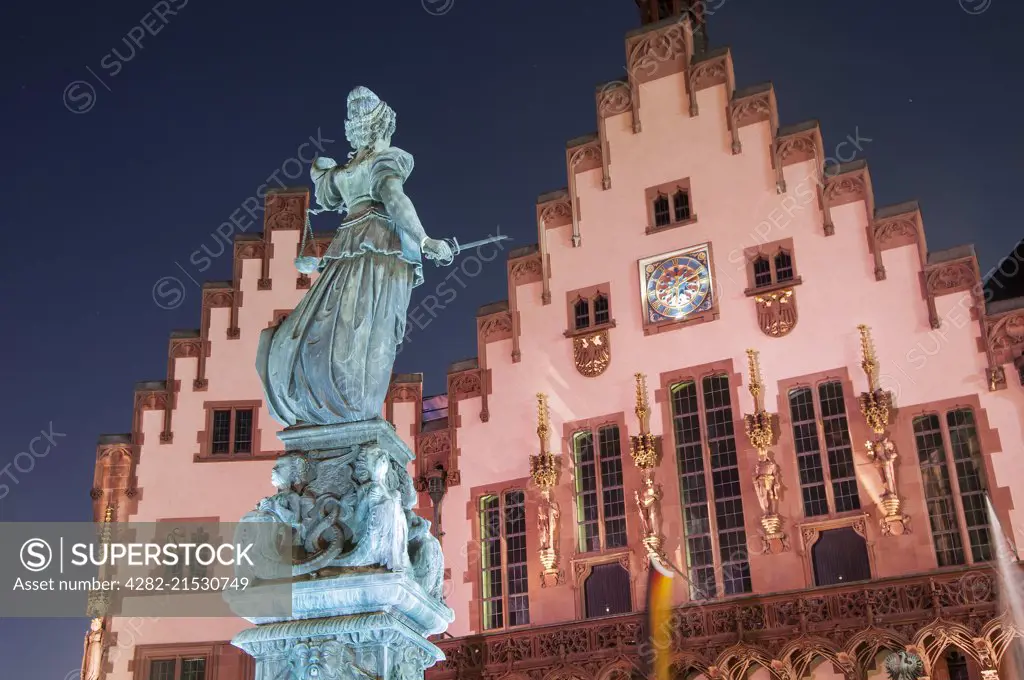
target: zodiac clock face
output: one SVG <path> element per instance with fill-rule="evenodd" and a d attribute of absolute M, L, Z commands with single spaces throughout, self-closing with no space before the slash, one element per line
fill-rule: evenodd
<path fill-rule="evenodd" d="M 692 314 L 710 309 L 713 303 L 713 296 L 709 252 L 707 245 L 646 259 L 640 262 L 643 301 L 647 323 L 683 320 Z"/>

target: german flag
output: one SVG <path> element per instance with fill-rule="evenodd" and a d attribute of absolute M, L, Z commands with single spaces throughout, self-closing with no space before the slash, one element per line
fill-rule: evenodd
<path fill-rule="evenodd" d="M 651 566 L 647 594 L 647 600 L 651 650 L 652 650 L 652 680 L 669 680 L 671 657 L 671 602 L 674 571 L 662 562 L 660 557 L 652 554 L 650 558 Z"/>

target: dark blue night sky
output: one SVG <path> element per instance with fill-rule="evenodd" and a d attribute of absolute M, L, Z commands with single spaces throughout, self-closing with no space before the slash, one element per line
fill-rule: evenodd
<path fill-rule="evenodd" d="M 337 140 L 329 155 L 344 157 L 344 97 L 358 83 L 378 91 L 399 113 L 395 143 L 415 155 L 417 169 L 407 187 L 430 234 L 470 240 L 502 227 L 520 246 L 535 242 L 535 197 L 565 185 L 564 143 L 595 128 L 594 86 L 623 75 L 624 34 L 639 24 L 633 0 L 457 0 L 443 16 L 430 13 L 451 0 L 397 0 L 333 3 L 187 0 L 85 3 L 5 2 L 0 14 L 4 59 L 2 153 L 4 167 L 0 299 L 3 323 L 0 471 L 43 429 L 62 434 L 52 452 L 8 485 L 0 504 L 0 521 L 88 520 L 96 435 L 130 430 L 133 383 L 165 378 L 168 333 L 199 326 L 198 281 L 230 279 L 231 249 L 207 262 L 191 255 L 204 245 L 217 254 L 217 229 L 275 172 L 295 174 L 294 166 L 281 167 L 312 134 Z M 921 200 L 931 250 L 974 242 L 985 272 L 1019 241 L 1024 63 L 1020 48 L 1024 5 L 1014 0 L 863 0 L 859 2 L 712 0 L 711 47 L 732 46 L 739 88 L 773 80 L 783 124 L 820 119 L 827 150 L 859 130 L 879 205 Z M 505 297 L 504 267 L 499 260 L 470 282 L 401 353 L 397 371 L 426 373 L 427 393 L 442 391 L 447 363 L 476 354 L 475 308 Z M 0 677 L 62 679 L 79 665 L 86 620 L 0 620 Z M 184 303 L 167 310 L 154 303 L 154 283 L 171 275 L 184 284 Z M 132 53 L 122 38 L 139 33 L 143 20 L 152 27 Z M 155 7 L 165 14 L 164 24 L 143 17 Z M 294 183 L 307 185 L 306 168 Z"/>

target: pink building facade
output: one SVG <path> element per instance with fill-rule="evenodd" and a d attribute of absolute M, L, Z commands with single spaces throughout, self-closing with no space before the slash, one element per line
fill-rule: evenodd
<path fill-rule="evenodd" d="M 856 130 L 836 131 L 837 147 L 825 147 L 817 123 L 782 123 L 771 84 L 737 89 L 730 50 L 704 51 L 699 13 L 663 2 L 666 20 L 645 6 L 647 24 L 625 38 L 628 78 L 604 86 L 594 95 L 598 132 L 567 143 L 567 186 L 537 199 L 537 244 L 508 253 L 508 298 L 480 309 L 476 318 L 478 357 L 448 367 L 446 411 L 425 407 L 421 375 L 395 375 L 384 415 L 414 452 L 420 515 L 435 517 L 430 491 L 444 491 L 437 511 L 446 565 L 445 592 L 457 618 L 440 644 L 449 658 L 430 672 L 433 676 L 595 680 L 640 674 L 646 660 L 642 626 L 651 536 L 686 577 L 675 579 L 674 673 L 680 678 L 884 678 L 880 659 L 893 650 L 914 649 L 925 661 L 926 675 L 951 679 L 1016 677 L 1009 650 L 1017 629 L 1005 609 L 992 565 L 1003 542 L 1023 530 L 1024 298 L 986 304 L 978 262 L 971 246 L 929 253 L 918 204 L 875 206 L 864 141 Z M 132 433 L 100 437 L 92 494 L 96 521 L 237 520 L 271 490 L 270 469 L 282 451 L 253 366 L 260 329 L 280 322 L 310 285 L 293 267 L 309 196 L 301 189 L 268 194 L 263 234 L 235 240 L 233 280 L 205 284 L 199 331 L 171 334 L 166 380 L 136 386 Z M 248 624 L 240 619 L 103 619 L 103 677 L 113 680 L 239 680 L 252 677 L 253 663 L 228 641 Z M 767 444 L 747 435 L 746 413 L 771 426 Z M 636 499 L 650 486 L 660 491 L 653 518 Z M 648 433 L 657 456 L 649 469 L 635 455 Z M 871 454 L 865 442 L 890 442 Z"/>

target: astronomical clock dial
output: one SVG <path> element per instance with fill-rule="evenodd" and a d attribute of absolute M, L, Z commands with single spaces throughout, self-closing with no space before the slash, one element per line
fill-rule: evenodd
<path fill-rule="evenodd" d="M 640 261 L 643 302 L 648 323 L 684 320 L 692 314 L 710 309 L 713 303 L 713 295 L 708 246 L 704 245 Z"/>

